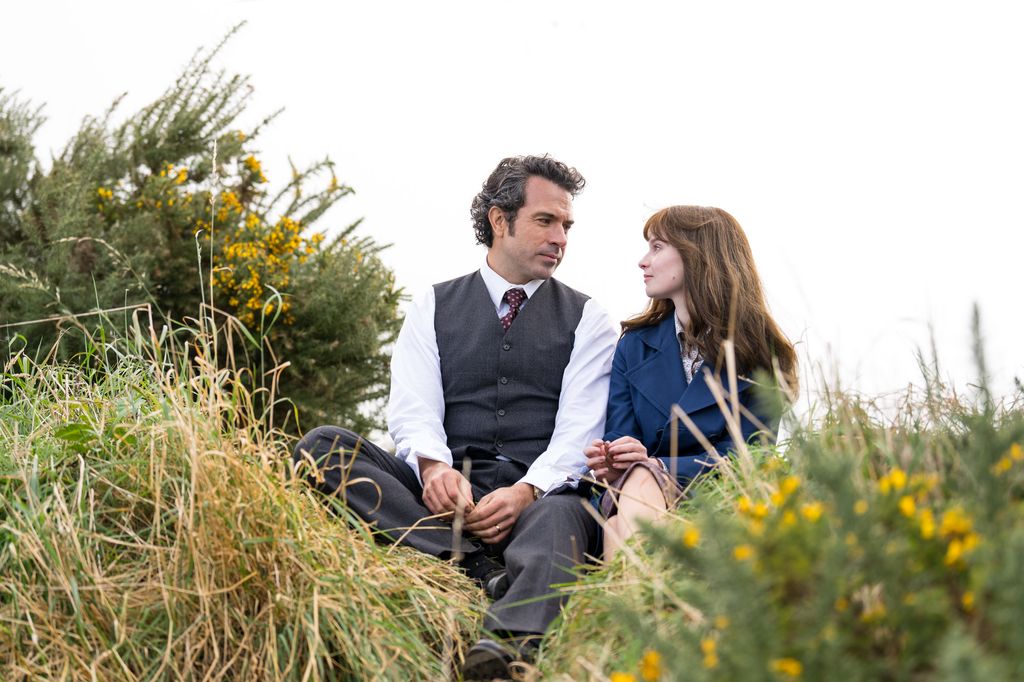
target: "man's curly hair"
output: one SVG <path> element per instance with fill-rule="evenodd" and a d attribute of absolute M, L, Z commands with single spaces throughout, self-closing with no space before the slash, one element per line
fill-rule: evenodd
<path fill-rule="evenodd" d="M 525 188 L 530 176 L 539 176 L 557 185 L 574 197 L 584 188 L 585 180 L 578 170 L 548 156 L 523 156 L 509 157 L 502 160 L 484 183 L 481 191 L 472 202 L 471 211 L 477 243 L 492 246 L 493 232 L 488 216 L 491 207 L 496 206 L 503 211 L 510 225 L 514 224 L 518 209 L 525 204 Z"/>

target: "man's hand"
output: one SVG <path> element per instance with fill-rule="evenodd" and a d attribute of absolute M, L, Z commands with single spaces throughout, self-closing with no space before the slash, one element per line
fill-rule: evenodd
<path fill-rule="evenodd" d="M 474 534 L 487 544 L 494 544 L 502 541 L 508 536 L 522 511 L 534 501 L 532 486 L 525 483 L 517 483 L 512 486 L 497 489 L 482 498 L 475 508 L 466 517 L 466 530 Z"/>
<path fill-rule="evenodd" d="M 423 483 L 423 501 L 427 508 L 434 514 L 441 514 L 447 512 L 454 512 L 459 504 L 463 504 L 463 510 L 467 512 L 473 509 L 472 489 L 469 481 L 445 462 L 420 458 L 418 460 L 421 479 Z"/>

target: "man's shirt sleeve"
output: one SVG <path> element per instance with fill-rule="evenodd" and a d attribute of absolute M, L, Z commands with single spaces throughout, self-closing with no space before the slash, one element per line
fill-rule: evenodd
<path fill-rule="evenodd" d="M 574 478 L 587 470 L 583 450 L 591 441 L 602 437 L 606 413 L 611 363 L 617 336 L 617 332 L 606 311 L 591 298 L 585 305 L 580 321 L 575 331 L 574 347 L 564 372 L 554 430 L 547 450 L 536 459 L 520 482 L 528 483 L 545 492 L 558 484 Z"/>
<path fill-rule="evenodd" d="M 416 298 L 410 306 L 392 354 L 391 369 L 391 387 L 387 413 L 389 432 L 396 445 L 396 456 L 405 460 L 419 476 L 418 457 L 452 463 L 453 459 L 443 427 L 444 404 L 439 355 L 434 327 L 435 293 L 432 287 Z"/>

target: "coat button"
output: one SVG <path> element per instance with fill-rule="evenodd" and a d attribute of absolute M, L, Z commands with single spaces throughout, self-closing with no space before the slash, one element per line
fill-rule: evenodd
<path fill-rule="evenodd" d="M 506 412 L 504 409 L 498 409 L 497 412 L 498 416 L 502 417 L 505 416 Z"/>
<path fill-rule="evenodd" d="M 508 378 L 503 376 L 499 380 L 502 385 L 508 384 Z"/>
<path fill-rule="evenodd" d="M 505 342 L 502 347 L 504 349 L 503 350 L 507 351 L 511 349 L 511 344 L 507 342 Z"/>
<path fill-rule="evenodd" d="M 495 442 L 495 446 L 500 449 L 501 448 L 503 447 L 504 443 L 502 440 L 498 440 Z"/>

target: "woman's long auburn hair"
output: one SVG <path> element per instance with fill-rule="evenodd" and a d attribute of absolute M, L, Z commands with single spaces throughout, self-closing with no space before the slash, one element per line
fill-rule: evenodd
<path fill-rule="evenodd" d="M 797 358 L 793 345 L 781 331 L 769 312 L 748 241 L 736 218 L 720 208 L 693 206 L 673 206 L 658 211 L 645 224 L 643 233 L 645 240 L 656 238 L 676 248 L 681 255 L 684 269 L 683 278 L 690 322 L 686 335 L 687 343 L 696 346 L 707 364 L 717 369 L 725 362 L 719 356 L 724 340 L 733 339 L 738 374 L 750 375 L 758 369 L 774 373 L 773 360 L 777 362 L 784 383 L 794 397 L 798 389 Z M 657 324 L 675 312 L 672 299 L 652 299 L 644 312 L 621 323 L 623 332 Z"/>

